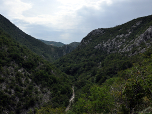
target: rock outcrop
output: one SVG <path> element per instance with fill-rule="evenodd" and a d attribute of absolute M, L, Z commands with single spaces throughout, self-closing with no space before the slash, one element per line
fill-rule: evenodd
<path fill-rule="evenodd" d="M 129 56 L 136 55 L 134 54 L 142 53 L 146 51 L 146 49 L 147 47 L 148 49 L 152 44 L 152 26 L 150 26 L 145 32 L 136 38 L 135 38 L 131 40 L 125 40 L 130 36 L 131 32 L 130 31 L 126 34 L 117 35 L 115 38 L 107 40 L 106 42 L 102 41 L 104 42 L 97 44 L 94 48 L 94 49 L 98 49 L 101 50 L 101 49 L 108 52 L 109 53 L 113 53 L 117 52 L 122 53 L 129 52 Z M 145 45 L 145 48 L 141 49 L 141 45 Z M 132 52 L 133 48 L 136 48 L 136 51 Z M 138 25 L 139 25 L 139 21 L 138 23 L 135 24 Z"/>

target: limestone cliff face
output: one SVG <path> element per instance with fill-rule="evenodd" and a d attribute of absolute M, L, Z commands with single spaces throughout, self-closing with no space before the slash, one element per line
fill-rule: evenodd
<path fill-rule="evenodd" d="M 86 47 L 90 45 L 92 45 L 94 49 L 92 50 L 106 51 L 104 52 L 111 53 L 126 53 L 126 55 L 131 56 L 135 55 L 139 53 L 142 53 L 146 51 L 146 48 L 149 48 L 152 44 L 152 24 L 147 24 L 148 22 L 149 21 L 145 22 L 145 19 L 141 18 L 129 22 L 125 24 L 121 25 L 111 28 L 102 28 L 96 29 L 92 31 L 83 39 L 82 40 L 80 44 L 80 47 Z M 145 26 L 146 25 L 148 26 Z"/>
<path fill-rule="evenodd" d="M 130 41 L 126 40 L 129 36 L 131 33 L 130 31 L 129 33 L 124 35 L 125 34 L 118 35 L 114 38 L 113 39 L 109 39 L 109 40 L 105 42 L 103 40 L 103 42 L 98 44 L 93 48 L 98 49 L 100 50 L 101 49 L 107 51 L 109 53 L 120 52 L 118 53 L 130 52 L 129 56 L 130 56 L 134 55 L 138 53 L 142 53 L 147 50 L 144 48 L 149 48 L 152 44 L 152 26 L 150 26 L 144 33 L 139 36 L 135 38 Z M 133 53 L 131 53 L 131 52 L 133 48 L 137 48 L 137 50 Z M 145 46 L 142 50 L 141 45 L 145 45 Z"/>
<path fill-rule="evenodd" d="M 119 52 L 128 52 L 132 50 L 133 48 L 137 48 L 137 49 L 134 53 L 130 53 L 130 55 L 128 56 L 130 56 L 134 55 L 138 53 L 142 53 L 146 51 L 146 48 L 149 48 L 152 44 L 152 26 L 150 26 L 145 32 L 136 38 L 129 42 L 128 43 L 127 41 L 128 45 L 124 45 L 123 48 L 124 49 L 119 49 Z M 143 47 L 142 49 L 141 45 L 145 45 L 144 49 Z"/>

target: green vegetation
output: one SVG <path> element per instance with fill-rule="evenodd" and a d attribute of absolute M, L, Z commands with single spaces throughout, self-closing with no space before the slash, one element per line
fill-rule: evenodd
<path fill-rule="evenodd" d="M 9 36 L 1 30 L 0 31 L 0 101 L 1 99 L 0 106 L 0 113 L 11 112 L 19 114 L 20 113 L 24 111 L 26 112 L 31 109 L 33 111 L 35 110 L 34 109 L 44 105 L 49 104 L 54 108 L 60 107 L 64 107 L 68 105 L 68 101 L 72 93 L 71 86 L 72 88 L 71 80 L 69 76 L 63 73 L 57 69 L 51 64 L 44 60 L 42 58 L 35 54 L 25 47 L 16 42 Z"/>
<path fill-rule="evenodd" d="M 149 16 L 138 18 L 124 24 L 111 28 L 102 28 L 91 32 L 83 39 L 79 45 L 76 43 L 63 46 L 59 48 L 50 47 L 41 42 L 36 40 L 30 36 L 26 35 L 0 15 L 0 33 L 0 113 L 19 113 L 23 112 L 27 113 L 46 114 L 52 113 L 59 114 L 77 114 L 112 113 L 123 114 L 140 113 L 138 114 L 152 113 L 152 44 L 151 40 L 152 36 L 152 29 L 149 27 L 152 26 L 152 15 Z M 70 97 L 72 96 L 72 86 L 74 86 L 75 96 L 75 101 L 67 112 L 65 112 L 66 106 L 68 106 Z M 54 66 L 47 61 L 43 60 L 42 55 L 43 55 L 45 59 L 51 61 L 58 60 L 54 62 Z M 72 46 L 77 48 L 71 52 Z M 150 28 L 148 33 L 146 30 Z M 35 53 L 39 54 L 40 56 L 36 55 Z M 17 32 L 14 32 L 15 28 Z M 32 50 L 31 52 L 28 48 Z"/>
<path fill-rule="evenodd" d="M 35 114 L 65 114 L 65 108 L 53 108 L 49 105 L 45 107 L 43 107 L 35 112 L 37 113 Z"/>
<path fill-rule="evenodd" d="M 152 61 L 152 53 L 151 49 L 139 57 L 143 61 L 138 61 L 138 63 L 135 63 L 131 68 L 124 70 L 120 71 L 117 76 L 106 80 L 102 85 L 95 85 L 90 88 L 89 92 L 82 94 L 81 95 L 76 102 L 69 113 L 74 113 L 78 114 L 87 113 L 116 113 L 121 114 L 138 113 L 143 112 L 141 111 L 145 109 L 152 106 L 152 74 L 152 65 L 151 67 Z"/>
<path fill-rule="evenodd" d="M 137 85 L 132 82 L 126 82 L 130 78 L 126 78 L 126 74 L 120 74 L 127 71 L 127 69 L 131 69 L 135 67 L 135 63 L 137 64 L 145 59 L 137 52 L 136 56 L 132 56 L 130 57 L 126 55 L 134 54 L 138 47 L 134 47 L 129 51 L 123 52 L 123 53 L 118 50 L 124 47 L 136 38 L 145 32 L 152 24 L 152 16 L 148 16 L 136 19 L 135 19 L 122 25 L 117 26 L 113 28 L 102 29 L 104 32 L 100 35 L 95 33 L 89 33 L 82 41 L 78 48 L 69 54 L 61 58 L 53 64 L 58 68 L 65 73 L 73 76 L 75 80 L 73 82 L 75 86 L 76 92 L 76 96 L 74 105 L 71 109 L 72 113 L 101 113 L 105 113 L 109 112 L 114 113 L 113 111 L 124 113 L 124 112 L 129 113 L 135 111 L 141 111 L 147 106 L 142 106 L 139 102 L 144 98 L 150 98 L 147 96 L 143 96 L 143 93 L 148 94 L 145 92 L 143 92 L 143 89 L 139 90 L 139 95 L 137 95 L 132 91 L 136 88 L 142 88 L 138 81 Z M 108 42 L 109 39 L 112 40 L 118 36 L 116 35 L 127 34 L 129 30 L 132 33 L 127 37 L 119 37 L 114 41 L 125 39 L 125 42 L 119 42 L 121 43 L 120 48 L 112 48 L 109 52 L 107 47 L 103 49 L 104 45 L 109 45 L 102 42 Z M 117 96 L 117 90 L 113 91 L 116 95 L 111 93 L 111 86 L 117 86 L 120 93 L 119 92 L 120 96 Z M 147 46 L 146 45 L 141 43 L 139 46 L 141 51 L 144 47 L 146 50 Z M 113 80 L 113 83 L 112 83 L 107 85 L 106 82 L 109 80 Z M 131 90 L 124 89 L 125 85 L 126 86 L 130 86 Z M 95 48 L 98 44 L 102 44 L 100 48 Z M 121 103 L 117 102 L 117 98 L 119 100 L 121 99 Z M 114 44 L 118 47 L 120 44 Z M 124 93 L 120 95 L 121 91 Z M 96 93 L 100 95 L 97 97 Z M 150 100 L 148 105 L 150 107 Z M 116 103 L 120 104 L 122 105 L 116 105 Z M 136 24 L 140 22 L 140 25 Z M 133 97 L 135 99 L 129 99 Z M 129 83 L 129 85 L 124 84 Z M 148 40 L 146 41 L 151 43 Z M 119 85 L 112 85 L 115 84 Z M 116 97 L 123 97 L 119 98 Z"/>

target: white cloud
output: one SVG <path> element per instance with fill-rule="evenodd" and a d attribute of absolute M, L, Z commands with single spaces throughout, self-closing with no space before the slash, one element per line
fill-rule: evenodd
<path fill-rule="evenodd" d="M 66 40 L 70 39 L 70 34 L 69 33 L 65 33 L 60 35 L 61 37 L 61 39 L 65 39 Z"/>
<path fill-rule="evenodd" d="M 17 19 L 21 19 L 25 16 L 23 16 L 23 12 L 29 10 L 31 7 L 32 9 L 32 7 L 31 3 L 25 3 L 20 0 L 3 0 L 3 5 L 5 5 L 5 9 L 8 10 L 8 15 L 12 18 Z"/>
<path fill-rule="evenodd" d="M 55 2 L 55 0 L 51 3 L 48 3 L 50 2 L 44 0 L 36 1 L 34 0 L 27 3 L 27 2 L 19 0 L 3 0 L 5 7 L 7 7 L 9 11 L 9 16 L 14 19 L 18 19 L 23 20 L 31 24 L 38 24 L 46 26 L 52 26 L 57 30 L 70 29 L 74 29 L 79 23 L 82 18 L 81 16 L 77 15 L 77 11 L 83 7 L 85 6 L 86 7 L 94 8 L 98 10 L 100 9 L 100 4 L 103 2 L 107 2 L 105 3 L 110 4 L 112 3 L 111 0 L 56 0 L 58 1 L 57 4 L 54 4 Z M 50 12 L 48 7 L 50 7 Z M 55 5 L 53 7 L 52 3 L 53 4 Z M 43 10 L 46 9 L 48 10 Z M 42 11 L 44 12 L 41 12 Z"/>

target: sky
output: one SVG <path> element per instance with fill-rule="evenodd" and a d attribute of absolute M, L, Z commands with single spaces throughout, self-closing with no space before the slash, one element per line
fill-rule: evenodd
<path fill-rule="evenodd" d="M 120 25 L 138 17 L 147 16 L 152 14 L 152 0 L 0 0 L 1 7 L 0 8 L 0 14 L 1 14 L 8 19 L 18 27 L 26 33 L 38 39 L 44 39 L 42 40 L 61 42 L 68 44 L 72 42 L 79 42 L 90 32 L 95 29 L 102 28 L 108 28 Z"/>

